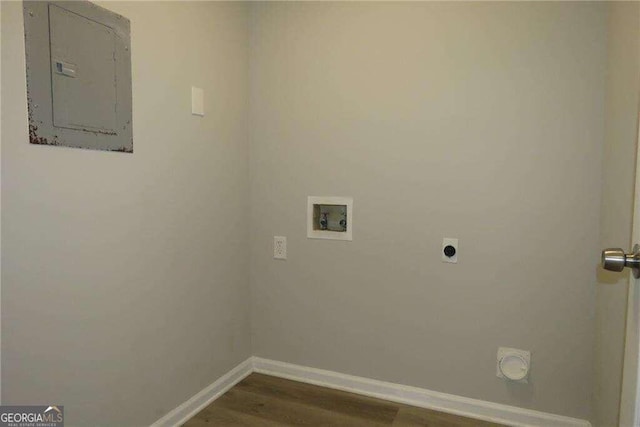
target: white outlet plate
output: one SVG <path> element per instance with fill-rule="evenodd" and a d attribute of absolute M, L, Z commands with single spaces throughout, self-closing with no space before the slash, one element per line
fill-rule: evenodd
<path fill-rule="evenodd" d="M 496 376 L 505 380 L 514 382 L 519 383 L 528 383 L 528 378 L 530 374 L 531 362 L 531 354 L 529 351 L 511 348 L 498 347 L 496 366 Z M 525 360 L 527 367 L 527 371 L 525 377 L 519 380 L 511 380 L 505 376 L 502 372 L 500 368 L 500 361 L 506 356 L 518 356 Z"/>
<path fill-rule="evenodd" d="M 287 241 L 285 236 L 274 236 L 274 240 L 273 251 L 274 251 L 273 256 L 274 259 L 287 260 Z"/>
<path fill-rule="evenodd" d="M 444 238 L 443 241 L 441 250 L 442 262 L 449 263 L 458 263 L 459 248 L 458 239 L 454 238 Z M 456 251 L 455 255 L 451 257 L 447 257 L 444 253 L 444 248 L 449 245 L 454 247 Z"/>

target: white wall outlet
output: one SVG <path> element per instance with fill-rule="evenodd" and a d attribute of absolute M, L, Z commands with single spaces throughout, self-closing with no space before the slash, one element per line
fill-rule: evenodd
<path fill-rule="evenodd" d="M 499 347 L 497 354 L 496 376 L 509 381 L 521 383 L 528 383 L 531 359 L 531 355 L 529 351 L 511 348 L 507 348 Z"/>
<path fill-rule="evenodd" d="M 441 255 L 442 253 L 442 262 L 451 263 L 458 263 L 458 250 L 459 248 L 458 239 L 452 238 L 445 238 L 443 239 Z"/>
<path fill-rule="evenodd" d="M 285 236 L 274 236 L 274 242 L 273 251 L 274 249 L 273 257 L 274 259 L 287 260 L 287 242 Z"/>

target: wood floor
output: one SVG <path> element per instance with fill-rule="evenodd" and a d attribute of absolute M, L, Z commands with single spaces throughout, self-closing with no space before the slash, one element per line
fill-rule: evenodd
<path fill-rule="evenodd" d="M 186 423 L 184 427 L 225 426 L 253 426 L 260 427 L 289 426 L 372 426 L 415 427 L 419 426 L 440 427 L 496 427 L 501 425 L 395 403 L 265 375 L 253 373 L 207 407 Z"/>

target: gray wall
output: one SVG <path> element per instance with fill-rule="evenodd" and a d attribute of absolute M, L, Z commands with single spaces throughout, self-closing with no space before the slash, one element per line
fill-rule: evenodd
<path fill-rule="evenodd" d="M 581 418 L 592 417 L 595 273 L 598 260 L 606 50 L 606 5 L 599 3 L 547 3 L 263 3 L 252 6 L 251 39 L 251 257 L 253 349 L 259 356 Z M 306 196 L 354 196 L 354 242 L 307 240 L 305 226 Z M 497 346 L 510 346 L 532 350 L 531 384 L 507 384 L 494 376 Z M 459 265 L 440 262 L 442 237 L 460 238 Z M 272 236 L 288 236 L 288 261 L 272 260 Z"/>
<path fill-rule="evenodd" d="M 246 3 L 105 2 L 104 6 L 129 18 L 132 22 L 134 155 L 28 145 L 24 53 L 21 3 L 2 2 L 2 379 L 4 404 L 65 403 L 68 425 L 148 425 L 206 386 L 250 355 L 248 248 L 248 137 L 247 124 L 248 16 Z M 203 119 L 190 115 L 190 85 L 205 88 L 207 114 Z"/>
<path fill-rule="evenodd" d="M 608 60 L 606 94 L 606 127 L 603 170 L 601 226 L 601 246 L 631 248 L 631 235 L 633 208 L 636 155 L 638 96 L 640 92 L 640 2 L 612 2 L 607 5 L 609 9 L 608 28 Z M 597 426 L 617 426 L 619 409 L 624 345 L 625 317 L 627 307 L 628 271 L 618 274 L 600 270 L 596 298 L 596 366 L 595 409 Z"/>

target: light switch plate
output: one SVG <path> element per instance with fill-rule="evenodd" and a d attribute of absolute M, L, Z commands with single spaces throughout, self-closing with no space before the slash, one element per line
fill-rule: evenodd
<path fill-rule="evenodd" d="M 274 251 L 273 255 L 274 259 L 287 260 L 287 242 L 285 236 L 274 236 L 274 245 L 273 249 Z"/>
<path fill-rule="evenodd" d="M 204 116 L 204 92 L 202 88 L 192 86 L 191 90 L 192 94 L 192 115 Z"/>

